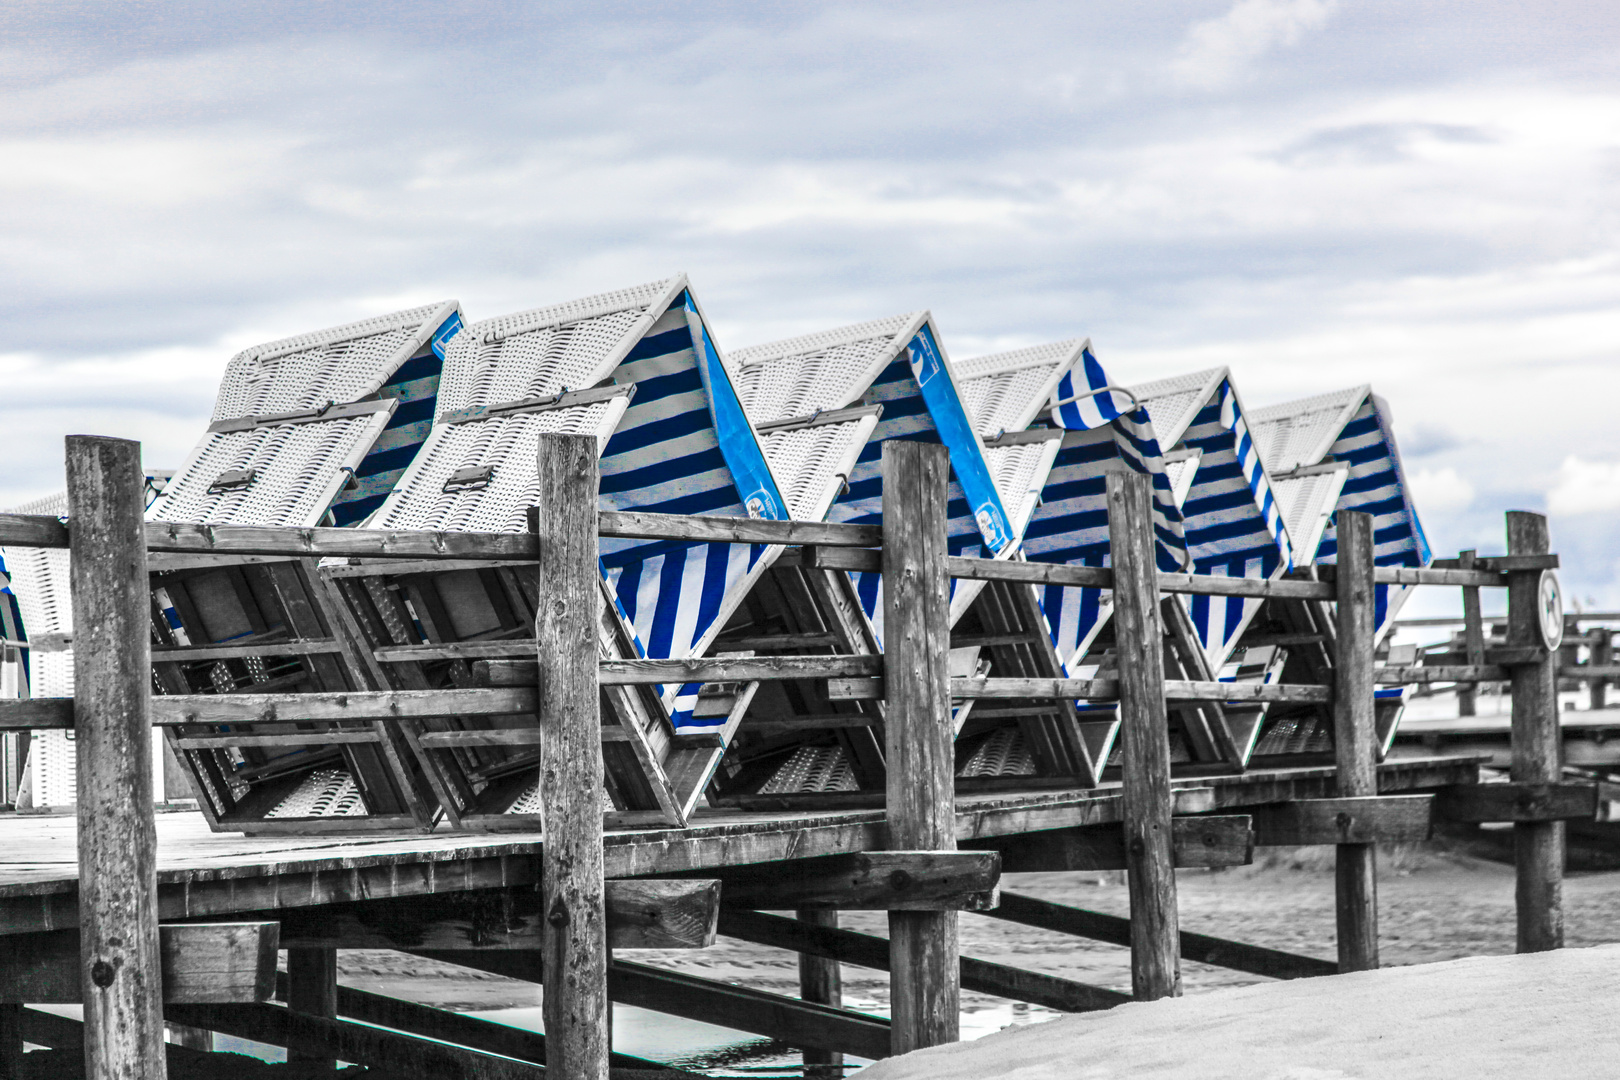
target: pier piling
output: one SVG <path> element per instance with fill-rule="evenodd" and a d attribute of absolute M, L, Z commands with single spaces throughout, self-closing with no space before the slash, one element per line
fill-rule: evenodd
<path fill-rule="evenodd" d="M 1340 799 L 1377 796 L 1374 672 L 1375 605 L 1373 517 L 1369 514 L 1346 511 L 1336 514 L 1337 556 L 1336 662 L 1334 668 L 1334 736 L 1338 793 Z M 1370 970 L 1379 967 L 1376 886 L 1376 845 L 1372 843 L 1340 843 L 1336 851 L 1336 905 L 1338 956 L 1340 972 Z"/>

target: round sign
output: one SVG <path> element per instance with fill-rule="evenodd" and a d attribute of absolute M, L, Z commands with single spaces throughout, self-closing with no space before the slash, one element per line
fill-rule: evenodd
<path fill-rule="evenodd" d="M 1557 650 L 1562 643 L 1564 631 L 1564 611 L 1561 589 L 1557 576 L 1552 570 L 1544 570 L 1539 579 L 1537 612 L 1539 628 L 1544 645 L 1550 651 Z"/>

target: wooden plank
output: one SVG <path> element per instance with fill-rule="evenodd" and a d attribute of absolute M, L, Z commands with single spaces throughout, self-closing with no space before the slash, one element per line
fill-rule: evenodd
<path fill-rule="evenodd" d="M 80 936 L 81 963 L 87 976 L 83 992 L 87 1080 L 166 1076 L 156 884 L 149 694 L 151 678 L 148 575 L 142 532 L 144 476 L 138 442 L 85 436 L 69 436 L 66 459 L 69 516 L 72 520 L 70 581 L 76 646 L 74 653 Z"/>
<path fill-rule="evenodd" d="M 543 1080 L 548 1071 L 540 1066 L 358 1023 L 314 1016 L 269 1004 L 249 1005 L 174 1005 L 165 1007 L 165 1015 L 178 1022 L 250 1040 L 286 1047 L 312 1059 L 335 1059 L 356 1063 L 389 1075 L 458 1078 L 469 1080 Z"/>
<path fill-rule="evenodd" d="M 1342 845 L 1366 845 L 1422 842 L 1430 836 L 1433 800 L 1431 795 L 1385 795 L 1381 796 L 1357 796 L 1299 800 L 1277 805 L 1256 807 L 1251 811 L 1257 846 Z"/>
<path fill-rule="evenodd" d="M 1562 882 L 1565 859 L 1565 825 L 1560 821 L 1521 821 L 1514 824 L 1516 886 L 1517 950 L 1522 953 L 1562 948 L 1564 940 Z M 1528 784 L 1549 784 L 1562 780 L 1562 743 L 1559 725 L 1555 657 L 1548 653 L 1540 662 L 1516 667 L 1511 674 L 1511 781 Z M 1541 645 L 1539 585 L 1542 569 L 1524 569 L 1508 576 L 1508 646 L 1531 649 Z M 1511 511 L 1507 515 L 1507 544 L 1509 556 L 1545 556 L 1550 548 L 1546 517 L 1531 512 Z"/>
<path fill-rule="evenodd" d="M 377 743 L 381 737 L 375 731 L 327 731 L 323 732 L 287 732 L 279 734 L 236 734 L 205 736 L 177 737 L 172 744 L 175 748 L 183 750 L 222 749 L 233 747 L 259 747 L 320 746 L 342 744 Z"/>
<path fill-rule="evenodd" d="M 798 953 L 799 981 L 799 997 L 804 1001 L 836 1007 L 842 1006 L 841 979 L 841 965 L 839 960 L 801 949 Z M 801 1049 L 805 1080 L 841 1080 L 844 1074 L 844 1056 L 841 1052 L 808 1047 Z M 837 910 L 802 908 L 795 911 L 798 922 L 808 928 L 837 930 L 839 917 Z M 886 957 L 886 947 L 881 950 Z"/>
<path fill-rule="evenodd" d="M 1589 661 L 1583 672 L 1576 673 L 1589 679 L 1589 709 L 1599 711 L 1606 708 L 1607 679 L 1620 677 L 1620 669 L 1614 665 L 1613 632 L 1610 628 L 1597 628 L 1590 634 Z"/>
<path fill-rule="evenodd" d="M 330 1019 L 337 1016 L 337 949 L 328 947 L 289 947 L 288 952 L 287 1005 L 290 1010 L 305 1015 Z M 288 1060 L 331 1069 L 336 1065 L 335 1056 L 325 1049 L 313 1051 L 299 1046 L 288 1046 Z"/>
<path fill-rule="evenodd" d="M 1465 663 L 1471 666 L 1484 664 L 1485 639 L 1480 592 L 1478 586 L 1466 586 L 1461 589 L 1464 618 L 1463 642 Z M 1475 716 L 1477 711 L 1476 687 L 1470 683 L 1459 687 L 1457 692 L 1459 716 Z M 1471 549 L 1459 553 L 1458 564 L 1461 569 L 1473 569 L 1477 552 Z"/>
<path fill-rule="evenodd" d="M 838 547 L 873 548 L 882 544 L 881 528 L 875 526 L 842 524 L 829 522 L 785 521 L 719 516 L 686 516 L 627 511 L 602 511 L 598 519 L 599 535 L 610 538 L 682 540 L 686 541 Z"/>
<path fill-rule="evenodd" d="M 722 914 L 721 934 L 742 940 L 879 970 L 891 970 L 888 942 L 879 937 L 830 927 L 818 927 L 762 912 L 729 909 Z M 960 958 L 960 982 L 964 989 L 1039 1005 L 1065 1012 L 1084 1012 L 1111 1008 L 1131 1000 L 1128 995 L 1059 977 L 1032 972 L 997 963 L 965 957 Z"/>
<path fill-rule="evenodd" d="M 440 532 L 404 530 L 370 530 L 336 527 L 290 528 L 203 525 L 152 521 L 144 526 L 148 550 L 155 553 L 321 557 L 492 560 L 503 561 L 535 559 L 535 538 L 526 533 Z"/>
<path fill-rule="evenodd" d="M 950 680 L 950 696 L 956 700 L 1039 699 L 1070 700 L 1113 700 L 1119 697 L 1119 681 L 1111 679 L 990 678 L 954 678 Z M 1166 701 L 1276 702 L 1325 704 L 1332 701 L 1332 688 L 1312 685 L 1209 682 L 1164 680 L 1164 689 Z M 830 700 L 868 700 L 880 698 L 886 693 L 882 678 L 847 677 L 827 680 Z"/>
<path fill-rule="evenodd" d="M 416 560 L 392 559 L 380 562 L 355 562 L 322 566 L 319 571 L 321 575 L 330 578 L 357 578 L 450 572 L 460 570 L 494 569 L 504 567 L 533 567 L 534 557 L 518 559 L 463 559 L 437 558 Z"/>
<path fill-rule="evenodd" d="M 0 1076 L 20 1080 L 25 1077 L 24 1029 L 25 1023 L 23 1005 L 0 1002 Z"/>
<path fill-rule="evenodd" d="M 1373 521 L 1371 515 L 1343 510 L 1335 516 L 1338 547 L 1336 576 L 1337 608 L 1333 712 L 1336 771 L 1340 798 L 1363 798 L 1377 796 L 1376 762 L 1378 751 L 1374 704 L 1375 592 Z M 1347 811 L 1334 816 L 1341 837 L 1336 854 L 1336 913 L 1339 962 L 1342 971 L 1370 970 L 1379 967 L 1377 933 L 1376 880 L 1376 848 L 1371 840 L 1352 841 L 1355 817 Z M 1262 837 L 1268 835 L 1259 816 L 1255 826 Z"/>
<path fill-rule="evenodd" d="M 544 737 L 540 750 L 543 832 L 542 907 L 545 913 L 543 1021 L 552 1068 L 573 1080 L 607 1080 L 609 1048 L 608 956 L 602 835 L 604 772 L 597 677 L 597 628 L 600 603 L 596 498 L 599 485 L 598 445 L 593 435 L 541 435 L 538 452 L 537 541 L 541 590 L 535 634 L 539 667 L 538 718 Z"/>
<path fill-rule="evenodd" d="M 0 546 L 64 549 L 70 546 L 67 526 L 60 518 L 53 516 L 22 515 L 6 513 L 0 515 Z"/>
<path fill-rule="evenodd" d="M 949 456 L 944 446 L 892 439 L 882 445 L 882 471 L 885 496 L 882 557 L 885 652 L 882 659 L 886 688 L 886 802 L 891 850 L 953 851 L 956 846 L 954 782 L 954 737 L 949 694 L 950 581 L 946 571 L 946 514 Z M 956 911 L 890 911 L 892 1052 L 899 1053 L 957 1041 L 960 1036 L 960 1005 L 958 924 Z"/>
<path fill-rule="evenodd" d="M 602 660 L 599 665 L 599 679 L 602 685 L 670 684 L 715 682 L 785 680 L 876 675 L 883 670 L 883 657 L 876 655 L 848 655 L 844 656 L 776 656 L 735 658 L 701 657 L 665 660 Z"/>
<path fill-rule="evenodd" d="M 444 716 L 500 715 L 534 713 L 537 692 L 531 688 L 485 688 L 430 690 L 330 692 L 291 694 L 159 695 L 151 700 L 151 715 L 156 725 L 269 723 L 299 721 L 388 721 Z"/>
<path fill-rule="evenodd" d="M 35 698 L 31 699 L 0 699 L 0 731 L 34 730 L 71 730 L 73 726 L 73 700 L 69 698 Z"/>
<path fill-rule="evenodd" d="M 1481 664 L 1477 665 L 1387 665 L 1375 667 L 1373 677 L 1375 683 L 1382 685 L 1405 685 L 1447 683 L 1471 683 L 1506 681 L 1510 676 L 1510 669 L 1502 666 Z"/>
<path fill-rule="evenodd" d="M 992 850 L 1001 853 L 1003 872 L 1111 871 L 1127 869 L 1124 829 L 1116 823 L 1052 830 L 1045 830 L 965 842 L 964 846 L 977 850 Z M 1245 815 L 1214 815 L 1210 816 L 1178 816 L 1171 819 L 1172 853 L 1175 868 L 1206 868 L 1251 864 L 1255 838 L 1250 818 Z"/>
<path fill-rule="evenodd" d="M 867 852 L 795 861 L 790 864 L 764 864 L 729 872 L 724 876 L 723 901 L 726 908 L 936 911 L 941 910 L 979 910 L 994 906 L 994 894 L 1000 874 L 1000 857 L 993 851 L 945 851 L 891 851 Z"/>
<path fill-rule="evenodd" d="M 341 652 L 335 639 L 317 638 L 308 640 L 267 642 L 260 644 L 247 644 L 212 646 L 152 647 L 153 661 L 192 662 L 250 657 L 299 656 Z"/>
<path fill-rule="evenodd" d="M 1185 931 L 1179 933 L 1180 953 L 1185 959 L 1278 979 L 1306 978 L 1337 974 L 1337 965 L 1333 962 Z M 1000 906 L 986 915 L 1019 924 L 1128 947 L 1131 942 L 1130 920 L 1119 917 L 1054 903 L 1018 894 L 1003 892 Z"/>
<path fill-rule="evenodd" d="M 251 922 L 172 924 L 160 926 L 161 1001 L 184 1003 L 242 1003 L 268 1000 L 274 988 L 279 923 L 272 921 Z M 83 1000 L 83 973 L 80 961 L 81 933 L 72 928 L 7 937 L 5 950 L 0 950 L 0 1003 L 77 1004 Z"/>
<path fill-rule="evenodd" d="M 1131 913 L 1132 995 L 1141 1001 L 1181 995 L 1176 885 L 1171 844 L 1170 759 L 1164 673 L 1164 637 L 1155 569 L 1149 478 L 1133 472 L 1110 472 L 1106 478 L 1112 567 L 1115 572 L 1115 625 L 1120 683 L 1124 837 Z"/>
<path fill-rule="evenodd" d="M 1563 781 L 1542 783 L 1532 782 L 1485 783 L 1458 785 L 1443 789 L 1436 794 L 1435 813 L 1451 821 L 1478 823 L 1495 822 L 1541 822 L 1571 820 L 1592 820 L 1596 817 L 1599 801 L 1598 785 L 1594 782 Z"/>

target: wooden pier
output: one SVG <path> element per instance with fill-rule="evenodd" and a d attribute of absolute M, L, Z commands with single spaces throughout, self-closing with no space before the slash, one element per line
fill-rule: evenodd
<path fill-rule="evenodd" d="M 883 527 L 597 513 L 594 437 L 542 438 L 539 526 L 530 534 L 423 533 L 142 524 L 138 444 L 82 436 L 68 440 L 70 520 L 0 516 L 0 544 L 72 548 L 76 696 L 0 703 L 0 728 L 75 730 L 81 781 L 77 818 L 8 817 L 0 830 L 0 1076 L 27 1076 L 23 1041 L 83 1052 L 86 1077 L 162 1077 L 170 1059 L 196 1066 L 201 1052 L 163 1039 L 164 1023 L 278 1044 L 304 1062 L 348 1061 L 403 1076 L 602 1078 L 635 1070 L 679 1071 L 612 1053 L 608 1004 L 613 1000 L 767 1036 L 804 1049 L 806 1065 L 836 1070 L 839 1054 L 872 1058 L 956 1040 L 961 988 L 1073 1012 L 1109 1008 L 1130 998 L 1112 990 L 959 955 L 956 913 L 965 910 L 1130 947 L 1134 998 L 1178 995 L 1183 957 L 1281 979 L 1377 967 L 1376 844 L 1425 839 L 1436 819 L 1514 823 L 1521 952 L 1562 946 L 1563 821 L 1594 815 L 1596 785 L 1562 778 L 1554 684 L 1559 653 L 1538 628 L 1543 573 L 1557 566 L 1539 516 L 1510 514 L 1508 555 L 1433 569 L 1374 567 L 1369 518 L 1339 514 L 1339 564 L 1269 581 L 1156 572 L 1145 476 L 1110 473 L 1111 569 L 949 557 L 944 542 L 946 451 L 924 443 L 886 442 Z M 480 661 L 479 684 L 445 689 L 205 695 L 153 693 L 147 555 L 308 560 L 321 557 L 533 564 L 541 582 L 534 658 Z M 544 815 L 540 831 L 294 832 L 245 836 L 211 830 L 197 815 L 153 814 L 148 783 L 152 725 L 194 741 L 231 724 L 233 739 L 287 747 L 377 739 L 355 725 L 405 725 L 424 717 L 532 715 L 533 730 L 466 733 L 476 741 L 539 744 Z M 714 682 L 840 680 L 843 693 L 880 701 L 887 789 L 698 808 L 677 828 L 603 815 L 603 687 Z M 885 574 L 885 654 L 722 658 L 603 661 L 598 635 L 598 536 L 704 540 L 799 547 L 825 565 Z M 1511 618 L 1506 646 L 1445 669 L 1449 682 L 1513 680 L 1512 779 L 1484 785 L 1476 754 L 1378 757 L 1373 687 L 1433 681 L 1435 668 L 1375 663 L 1372 612 L 1379 583 L 1508 589 Z M 948 665 L 950 579 L 1112 588 L 1120 662 L 1095 679 L 953 678 Z M 1337 961 L 1179 931 L 1174 869 L 1247 864 L 1257 846 L 1337 845 Z M 1166 678 L 1164 599 L 1171 593 L 1261 597 L 1333 613 L 1330 679 L 1285 685 Z M 1122 703 L 1122 765 L 1093 784 L 1013 777 L 989 790 L 954 777 L 952 701 L 1101 698 Z M 390 948 L 544 985 L 543 1036 L 337 985 L 337 949 Z M 1172 769 L 1166 703 L 1290 702 L 1332 716 L 1333 755 L 1244 770 Z M 801 955 L 801 997 L 770 994 L 613 958 L 615 948 L 703 948 L 719 933 Z M 1129 920 L 999 891 L 1001 871 L 1124 869 L 1131 887 Z M 839 1002 L 838 962 L 891 971 L 893 1017 L 865 1015 Z M 839 910 L 889 911 L 887 940 L 839 928 Z M 83 1025 L 29 1007 L 82 1001 Z"/>

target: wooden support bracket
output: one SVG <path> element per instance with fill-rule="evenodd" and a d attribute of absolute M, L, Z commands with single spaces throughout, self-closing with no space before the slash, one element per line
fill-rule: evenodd
<path fill-rule="evenodd" d="M 980 911 L 995 906 L 1002 859 L 995 851 L 881 851 L 841 855 L 796 861 L 789 870 L 781 864 L 766 864 L 725 873 L 721 899 L 727 909 L 936 910 Z"/>
<path fill-rule="evenodd" d="M 1344 844 L 1411 843 L 1424 841 L 1430 835 L 1433 795 L 1402 795 L 1312 799 L 1254 808 L 1252 812 L 1257 846 L 1286 846 Z"/>
<path fill-rule="evenodd" d="M 275 921 L 160 925 L 159 944 L 164 1002 L 180 1003 L 247 1003 L 268 1001 L 275 988 L 278 925 Z M 0 1003 L 77 1004 L 83 1000 L 79 930 L 68 929 L 5 937 L 6 947 L 0 954 Z"/>
<path fill-rule="evenodd" d="M 1435 815 L 1452 821 L 1470 823 L 1503 822 L 1541 822 L 1595 819 L 1598 807 L 1598 785 L 1594 782 L 1509 782 L 1453 785 L 1438 792 L 1435 801 Z"/>

